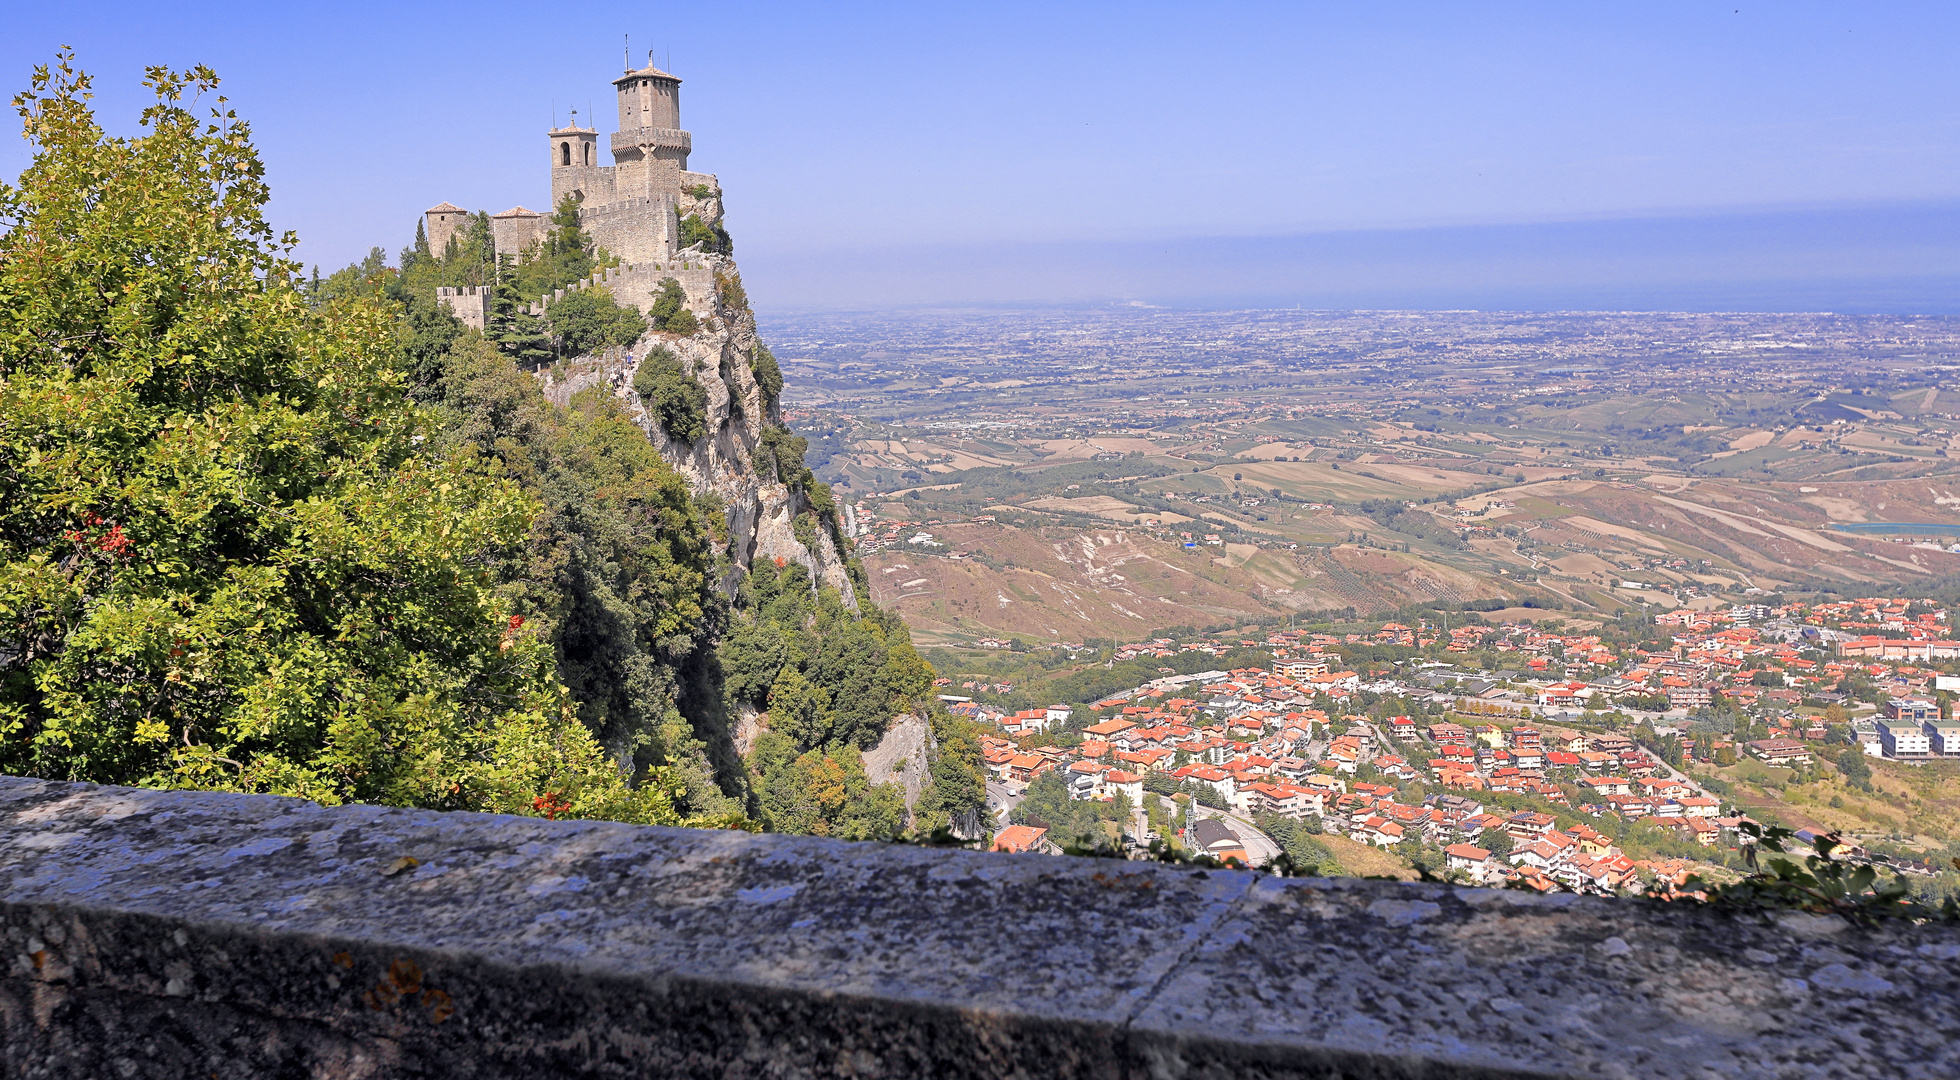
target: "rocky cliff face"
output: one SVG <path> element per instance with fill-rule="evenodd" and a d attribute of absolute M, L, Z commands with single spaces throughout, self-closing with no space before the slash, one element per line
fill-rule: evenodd
<path fill-rule="evenodd" d="M 545 381 L 546 395 L 561 405 L 587 386 L 602 385 L 620 397 L 666 460 L 686 478 L 696 495 L 718 498 L 729 526 L 730 572 L 721 584 L 731 596 L 742 572 L 757 559 L 802 563 L 816 583 L 839 590 L 848 606 L 857 607 L 854 586 L 846 570 L 846 559 L 803 491 L 792 489 L 775 476 L 772 468 L 757 469 L 755 452 L 768 426 L 782 427 L 780 402 L 769 400 L 753 372 L 758 344 L 753 313 L 740 295 L 739 272 L 732 258 L 695 249 L 682 253 L 688 261 L 712 267 L 714 281 L 735 284 L 687 299 L 701 326 L 697 333 L 686 337 L 651 331 L 628 349 L 615 350 L 571 364 L 560 381 Z M 639 365 L 653 350 L 663 346 L 674 354 L 707 395 L 705 433 L 691 444 L 667 436 L 632 386 Z M 721 224 L 720 192 L 684 199 L 681 214 L 698 214 L 709 227 Z"/>

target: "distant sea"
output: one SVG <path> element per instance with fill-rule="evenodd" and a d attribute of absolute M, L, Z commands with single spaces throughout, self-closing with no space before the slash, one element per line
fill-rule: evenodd
<path fill-rule="evenodd" d="M 1830 311 L 1842 313 L 1960 315 L 1960 203 L 1938 202 L 1817 209 L 1287 235 L 1060 242 L 1007 238 L 998 243 L 801 251 L 773 248 L 760 236 L 740 256 L 756 304 L 785 310 L 895 307 L 953 303 L 1095 303 L 1125 300 L 1173 307 L 1545 311 Z"/>

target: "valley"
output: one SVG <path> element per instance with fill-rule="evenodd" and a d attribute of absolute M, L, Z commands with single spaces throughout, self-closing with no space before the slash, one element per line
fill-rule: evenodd
<path fill-rule="evenodd" d="M 1528 598 L 1582 615 L 1715 607 L 1748 595 L 1933 586 L 1960 571 L 1960 468 L 1960 390 L 1953 387 L 1960 323 L 1952 319 L 1791 315 L 1192 312 L 1120 308 L 1088 311 L 957 311 L 781 318 L 762 328 L 791 378 L 785 416 L 812 440 L 810 464 L 846 501 L 877 600 L 895 605 L 928 641 L 1003 634 L 1058 641 L 1312 612 L 1382 612 L 1413 603 Z"/>

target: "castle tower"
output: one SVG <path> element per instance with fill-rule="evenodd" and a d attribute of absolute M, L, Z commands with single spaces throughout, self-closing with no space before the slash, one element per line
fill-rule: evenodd
<path fill-rule="evenodd" d="M 451 237 L 457 236 L 466 225 L 471 215 L 463 209 L 445 201 L 425 211 L 425 233 L 430 252 L 437 258 L 441 258 Z"/>
<path fill-rule="evenodd" d="M 616 164 L 616 190 L 620 196 L 649 197 L 679 192 L 691 145 L 691 135 L 679 127 L 679 78 L 655 68 L 650 63 L 646 68 L 628 72 L 614 81 L 618 100 L 619 129 L 611 138 L 611 148 Z"/>
<path fill-rule="evenodd" d="M 548 132 L 552 201 L 554 209 L 567 195 L 581 202 L 589 198 L 609 199 L 612 193 L 610 172 L 600 166 L 598 160 L 598 133 L 596 128 L 584 128 L 577 124 L 577 110 L 573 109 L 571 121 L 565 126 Z"/>
<path fill-rule="evenodd" d="M 498 256 L 521 254 L 529 245 L 542 239 L 549 222 L 547 215 L 518 206 L 492 216 L 491 222 L 495 251 Z"/>

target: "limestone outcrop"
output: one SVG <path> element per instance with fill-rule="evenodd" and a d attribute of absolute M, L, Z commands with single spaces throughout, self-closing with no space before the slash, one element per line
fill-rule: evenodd
<path fill-rule="evenodd" d="M 693 248 L 680 252 L 682 261 L 708 269 L 706 288 L 687 287 L 687 304 L 701 324 L 691 337 L 651 331 L 629 348 L 582 359 L 562 381 L 545 380 L 546 395 L 562 405 L 586 386 L 602 385 L 621 398 L 663 456 L 685 477 L 696 494 L 718 500 L 726 519 L 731 571 L 722 584 L 731 594 L 742 572 L 757 559 L 802 563 L 818 585 L 835 589 L 855 608 L 855 590 L 829 524 L 819 521 L 807 493 L 785 484 L 771 466 L 757 468 L 756 451 L 768 426 L 782 427 L 780 403 L 770 399 L 755 377 L 757 338 L 753 313 L 739 295 L 711 283 L 740 283 L 734 259 Z M 690 444 L 669 437 L 633 387 L 639 364 L 661 346 L 669 350 L 706 393 L 705 434 Z M 720 224 L 720 193 L 695 201 L 690 210 L 711 226 Z"/>

